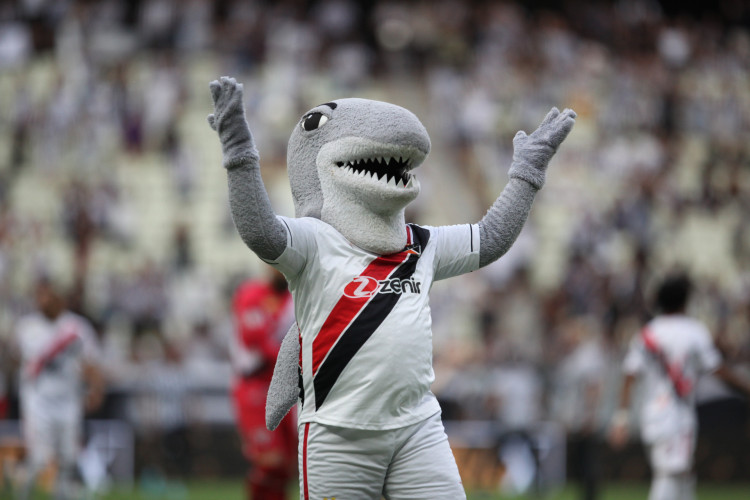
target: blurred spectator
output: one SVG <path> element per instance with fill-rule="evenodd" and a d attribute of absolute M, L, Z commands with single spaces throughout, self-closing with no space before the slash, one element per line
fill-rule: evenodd
<path fill-rule="evenodd" d="M 163 464 L 162 474 L 176 476 L 183 480 L 188 480 L 192 471 L 192 464 L 189 437 L 189 426 L 191 419 L 189 393 L 189 381 L 180 350 L 172 343 L 166 342 L 153 333 L 143 333 L 136 343 L 136 355 L 140 363 L 137 376 L 137 399 L 135 406 L 137 414 L 136 419 L 141 425 L 140 429 L 151 452 L 155 455 L 149 463 Z"/>
<path fill-rule="evenodd" d="M 130 281 L 125 282 L 122 289 L 117 292 L 118 306 L 132 321 L 136 333 L 152 330 L 160 330 L 162 326 L 162 321 L 166 312 L 167 298 L 165 292 L 165 276 L 163 270 L 153 262 L 147 262 L 130 277 Z"/>
<path fill-rule="evenodd" d="M 175 119 L 168 127 L 164 147 L 170 168 L 170 172 L 175 189 L 179 196 L 181 201 L 186 202 L 190 201 L 191 196 L 195 186 L 195 179 L 196 175 L 194 163 L 189 148 L 186 147 L 178 130 L 178 126 Z"/>
<path fill-rule="evenodd" d="M 572 477 L 581 482 L 581 499 L 588 500 L 599 498 L 601 475 L 600 465 L 601 455 L 600 451 L 603 413 L 606 412 L 604 393 L 610 388 L 607 383 L 611 375 L 611 364 L 617 360 L 613 352 L 606 346 L 594 316 L 571 317 L 560 329 L 560 342 L 557 347 L 561 352 L 560 360 L 553 372 L 551 394 L 552 398 L 550 412 L 559 422 L 563 424 L 568 435 L 568 464 Z"/>
<path fill-rule="evenodd" d="M 9 353 L 10 349 L 5 344 L 4 340 L 0 339 L 0 408 L 0 420 L 7 417 L 9 408 L 8 391 L 7 379 L 8 373 L 5 373 L 10 365 Z"/>
<path fill-rule="evenodd" d="M 111 84 L 112 106 L 118 117 L 120 125 L 122 146 L 125 152 L 139 155 L 143 150 L 143 103 L 139 100 L 139 96 L 130 80 L 131 66 L 126 62 L 121 62 L 112 71 Z"/>
<path fill-rule="evenodd" d="M 14 94 L 13 107 L 10 116 L 10 123 L 6 124 L 11 129 L 11 144 L 9 151 L 8 163 L 13 174 L 26 164 L 28 157 L 28 149 L 32 125 L 31 106 L 29 90 L 23 77 L 18 77 L 16 84 L 17 88 Z"/>
<path fill-rule="evenodd" d="M 227 339 L 220 336 L 215 330 L 214 326 L 209 321 L 199 321 L 193 327 L 190 338 L 186 341 L 183 349 L 185 366 L 195 379 L 204 378 L 211 379 L 211 373 L 217 371 L 216 367 L 221 364 L 229 358 L 229 352 Z"/>
<path fill-rule="evenodd" d="M 173 260 L 172 264 L 174 271 L 178 273 L 190 271 L 194 264 L 194 259 L 190 239 L 190 233 L 188 227 L 185 225 L 179 225 L 174 229 L 173 244 Z"/>

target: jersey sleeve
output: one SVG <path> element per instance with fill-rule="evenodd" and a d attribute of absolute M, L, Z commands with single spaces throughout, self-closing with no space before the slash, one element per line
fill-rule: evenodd
<path fill-rule="evenodd" d="M 628 375 L 636 375 L 644 370 L 646 363 L 646 354 L 644 345 L 640 335 L 637 335 L 632 338 L 627 352 L 623 361 L 623 372 Z"/>
<path fill-rule="evenodd" d="M 464 225 L 443 226 L 430 229 L 436 243 L 435 268 L 435 281 L 448 278 L 473 271 L 479 268 L 479 230 L 477 224 L 462 224 Z"/>
<path fill-rule="evenodd" d="M 283 224 L 287 232 L 287 246 L 283 253 L 274 261 L 264 261 L 279 270 L 289 281 L 299 274 L 304 267 L 309 257 L 311 251 L 315 246 L 315 227 L 311 220 L 307 218 L 292 218 L 281 216 L 276 216 Z"/>

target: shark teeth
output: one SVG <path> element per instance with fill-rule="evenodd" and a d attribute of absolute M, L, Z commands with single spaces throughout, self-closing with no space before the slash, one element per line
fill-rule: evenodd
<path fill-rule="evenodd" d="M 395 188 L 404 188 L 413 186 L 413 176 L 409 172 L 411 169 L 411 159 L 407 158 L 391 156 L 381 156 L 383 157 L 361 158 L 336 162 L 336 166 L 348 173 L 362 177 L 367 177 L 384 183 Z"/>

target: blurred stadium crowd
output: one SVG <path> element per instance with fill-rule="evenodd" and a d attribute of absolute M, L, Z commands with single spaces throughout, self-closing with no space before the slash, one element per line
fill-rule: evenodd
<path fill-rule="evenodd" d="M 507 257 L 481 271 L 433 288 L 436 388 L 448 419 L 495 419 L 514 429 L 556 419 L 572 433 L 602 430 L 613 408 L 619 385 L 619 361 L 629 339 L 652 313 L 649 299 L 655 281 L 677 266 L 688 270 L 697 284 L 692 311 L 708 324 L 728 361 L 750 370 L 750 6 L 741 1 L 716 1 L 712 12 L 678 12 L 651 0 L 544 2 L 334 0 L 273 2 L 229 0 L 52 1 L 26 0 L 0 4 L 0 342 L 10 344 L 15 319 L 32 309 L 31 283 L 39 275 L 51 275 L 69 290 L 70 306 L 90 318 L 97 327 L 112 391 L 144 391 L 149 395 L 126 415 L 138 428 L 187 426 L 220 410 L 188 405 L 185 398 L 194 387 L 226 388 L 229 382 L 229 296 L 240 279 L 264 273 L 260 261 L 243 246 L 230 221 L 218 141 L 204 120 L 212 109 L 207 82 L 226 73 L 245 83 L 248 118 L 261 152 L 264 177 L 279 214 L 293 215 L 285 168 L 285 143 L 301 113 L 320 102 L 353 95 L 395 102 L 416 112 L 431 135 L 433 150 L 419 173 L 424 189 L 409 215 L 413 222 L 436 225 L 478 220 L 505 185 L 516 130 L 532 130 L 552 105 L 577 110 L 577 126 L 553 162 L 526 227 Z M 704 401 L 728 394 L 708 380 L 701 393 Z M 6 358 L 1 365 L 7 382 L 14 377 Z"/>

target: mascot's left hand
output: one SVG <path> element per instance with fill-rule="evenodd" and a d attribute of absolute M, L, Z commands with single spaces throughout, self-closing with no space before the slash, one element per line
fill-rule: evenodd
<path fill-rule="evenodd" d="M 519 131 L 513 139 L 514 152 L 512 164 L 509 173 L 510 177 L 525 180 L 538 189 L 543 186 L 545 179 L 547 166 L 560 145 L 567 136 L 575 123 L 576 113 L 570 109 L 565 109 L 562 113 L 554 106 L 539 126 L 532 134 L 528 135 L 523 131 Z"/>
<path fill-rule="evenodd" d="M 228 169 L 246 162 L 249 160 L 257 162 L 258 155 L 245 115 L 243 93 L 243 85 L 231 77 L 221 77 L 218 81 L 214 80 L 209 85 L 214 105 L 214 113 L 207 116 L 208 123 L 218 134 L 222 147 L 224 167 Z"/>

